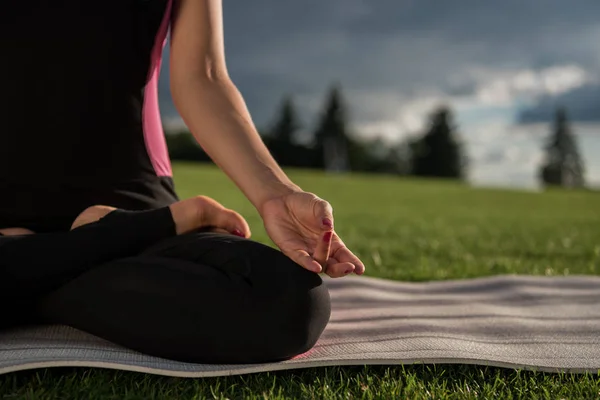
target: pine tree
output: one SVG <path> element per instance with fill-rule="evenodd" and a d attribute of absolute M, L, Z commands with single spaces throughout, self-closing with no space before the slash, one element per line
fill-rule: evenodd
<path fill-rule="evenodd" d="M 286 96 L 283 100 L 279 111 L 279 115 L 271 131 L 271 137 L 278 142 L 288 144 L 294 144 L 294 136 L 300 127 L 292 98 L 290 96 Z"/>
<path fill-rule="evenodd" d="M 583 162 L 579 153 L 575 137 L 570 129 L 566 110 L 563 108 L 557 108 L 555 115 L 554 126 L 547 145 L 545 146 L 546 156 L 546 162 L 542 167 L 540 173 L 541 180 L 544 185 L 549 186 L 583 187 L 585 183 Z"/>
<path fill-rule="evenodd" d="M 412 150 L 412 173 L 417 176 L 464 179 L 465 158 L 462 153 L 462 149 L 458 141 L 455 137 L 455 128 L 452 122 L 452 113 L 450 109 L 444 106 L 435 111 L 432 115 L 430 125 L 427 132 L 411 146 Z"/>
<path fill-rule="evenodd" d="M 269 135 L 264 138 L 265 143 L 273 156 L 277 160 L 280 165 L 307 168 L 313 167 L 313 154 L 312 150 L 296 142 L 296 135 L 301 126 L 291 95 L 283 99 L 275 122 L 269 131 Z"/>
<path fill-rule="evenodd" d="M 339 86 L 334 86 L 330 91 L 325 105 L 325 109 L 321 116 L 318 127 L 315 133 L 315 150 L 318 156 L 317 162 L 317 166 L 326 170 L 341 171 L 349 170 L 348 154 L 349 140 L 347 133 L 347 114 Z"/>

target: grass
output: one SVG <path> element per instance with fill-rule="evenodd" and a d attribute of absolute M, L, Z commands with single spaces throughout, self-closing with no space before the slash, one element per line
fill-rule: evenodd
<path fill-rule="evenodd" d="M 556 191 L 538 193 L 472 188 L 447 182 L 414 180 L 364 175 L 340 176 L 301 171 L 290 171 L 292 178 L 306 190 L 312 191 L 333 203 L 337 230 L 349 247 L 363 259 L 370 275 L 392 279 L 417 281 L 465 278 L 510 273 L 543 275 L 600 274 L 600 193 L 577 191 Z M 55 369 L 19 372 L 0 377 L 0 399 L 33 398 L 139 399 L 266 398 L 408 398 L 452 399 L 457 398 L 598 398 L 600 394 L 600 375 L 549 374 L 487 367 L 459 366 L 424 366 L 322 368 L 221 378 L 187 379 L 161 377 L 125 372 L 84 369 Z M 217 168 L 175 164 L 175 177 L 178 191 L 183 198 L 203 193 L 242 213 L 251 225 L 254 239 L 270 244 L 257 213 L 230 181 Z"/>

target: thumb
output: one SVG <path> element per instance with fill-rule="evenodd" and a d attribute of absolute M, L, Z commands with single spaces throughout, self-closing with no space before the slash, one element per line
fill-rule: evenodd
<path fill-rule="evenodd" d="M 333 209 L 329 202 L 321 199 L 315 203 L 313 210 L 316 217 L 319 225 L 323 231 L 329 231 L 333 230 L 334 226 Z"/>

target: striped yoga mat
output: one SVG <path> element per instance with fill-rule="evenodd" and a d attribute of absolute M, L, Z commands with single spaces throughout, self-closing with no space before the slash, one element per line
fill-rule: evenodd
<path fill-rule="evenodd" d="M 430 364 L 474 364 L 557 372 L 598 372 L 600 368 L 600 277 L 584 276 L 564 277 L 500 276 L 487 278 L 423 283 L 405 283 L 366 277 L 348 277 L 341 279 L 326 279 L 333 301 L 331 321 L 317 345 L 307 353 L 285 362 L 250 365 L 211 365 L 182 363 L 148 356 L 125 349 L 88 334 L 63 326 L 44 326 L 0 332 L 0 373 L 39 368 L 65 366 L 99 367 L 185 377 L 219 376 L 321 366 L 378 364 L 389 365 L 421 363 Z"/>

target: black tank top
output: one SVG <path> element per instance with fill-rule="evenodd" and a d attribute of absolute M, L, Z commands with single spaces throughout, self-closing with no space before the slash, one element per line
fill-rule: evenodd
<path fill-rule="evenodd" d="M 92 204 L 104 204 L 127 209 L 147 209 L 167 205 L 177 200 L 172 180 L 171 169 L 158 110 L 157 84 L 162 50 L 168 27 L 171 5 L 170 0 L 106 0 L 98 1 L 76 0 L 5 0 L 2 5 L 2 20 L 0 24 L 0 48 L 2 52 L 0 63 L 0 227 L 17 226 L 40 232 L 67 229 L 78 213 Z"/>

